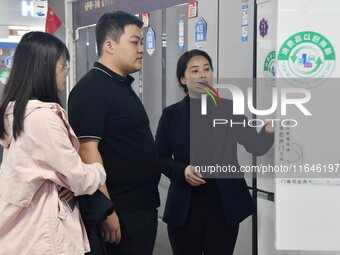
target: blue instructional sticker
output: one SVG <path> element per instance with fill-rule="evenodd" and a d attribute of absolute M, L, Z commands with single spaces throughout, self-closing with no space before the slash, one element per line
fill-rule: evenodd
<path fill-rule="evenodd" d="M 199 43 L 204 42 L 207 40 L 207 24 L 203 18 L 201 16 L 196 23 L 195 26 L 195 43 Z"/>
<path fill-rule="evenodd" d="M 146 49 L 148 53 L 150 56 L 154 53 L 155 49 L 155 34 L 154 30 L 150 27 L 146 35 Z"/>
<path fill-rule="evenodd" d="M 248 25 L 242 25 L 242 37 L 241 35 L 242 42 L 248 42 Z"/>
<path fill-rule="evenodd" d="M 178 42 L 178 46 L 180 50 L 184 50 L 185 41 L 184 34 L 184 20 L 182 19 L 180 19 L 179 22 Z"/>
<path fill-rule="evenodd" d="M 242 19 L 241 30 L 241 38 L 242 42 L 248 42 L 248 4 L 242 4 Z"/>
<path fill-rule="evenodd" d="M 9 56 L 5 58 L 5 66 L 8 68 L 12 68 L 12 67 L 14 56 Z"/>

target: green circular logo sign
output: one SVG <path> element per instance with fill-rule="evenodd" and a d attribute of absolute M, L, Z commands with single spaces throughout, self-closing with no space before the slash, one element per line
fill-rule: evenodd
<path fill-rule="evenodd" d="M 278 66 L 281 74 L 284 78 L 288 78 L 288 80 L 291 84 L 300 86 L 311 87 L 316 86 L 323 82 L 323 80 L 329 77 L 333 71 L 335 63 L 335 51 L 330 41 L 322 35 L 318 33 L 310 31 L 303 31 L 290 36 L 283 44 L 280 49 L 278 56 Z"/>
<path fill-rule="evenodd" d="M 264 67 L 263 72 L 266 84 L 271 87 L 275 86 L 275 80 L 277 68 L 276 65 L 276 53 L 275 51 L 271 51 L 266 57 L 264 61 Z"/>

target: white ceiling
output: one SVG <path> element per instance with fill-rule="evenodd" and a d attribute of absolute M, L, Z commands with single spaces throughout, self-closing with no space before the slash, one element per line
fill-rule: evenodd
<path fill-rule="evenodd" d="M 23 27 L 22 29 L 33 27 L 32 31 L 33 30 L 38 30 L 38 28 L 45 28 L 45 18 L 26 16 L 26 17 L 22 15 L 22 0 L 0 0 L 0 41 L 17 41 L 21 38 L 9 37 L 9 30 L 8 26 L 18 26 Z M 33 0 L 27 0 L 28 3 Z"/>

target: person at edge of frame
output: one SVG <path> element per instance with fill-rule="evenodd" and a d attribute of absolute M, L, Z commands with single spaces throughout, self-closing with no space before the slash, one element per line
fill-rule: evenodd
<path fill-rule="evenodd" d="M 65 110 L 61 107 L 58 92 L 64 90 L 69 69 L 69 53 L 64 43 L 53 35 L 41 32 L 29 32 L 24 35 L 16 48 L 12 69 L 4 91 L 0 107 L 0 143 L 4 148 L 3 159 L 0 172 L 0 254 L 13 255 L 25 254 L 36 255 L 47 254 L 82 255 L 90 250 L 89 243 L 76 201 L 74 196 L 94 193 L 106 181 L 106 173 L 100 161 L 94 161 L 89 164 L 83 163 L 78 153 L 79 142 L 68 122 Z"/>

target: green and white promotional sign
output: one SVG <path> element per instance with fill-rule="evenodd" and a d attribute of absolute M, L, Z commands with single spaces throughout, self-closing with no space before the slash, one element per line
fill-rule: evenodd
<path fill-rule="evenodd" d="M 0 72 L 0 82 L 5 85 L 6 84 L 10 74 L 10 71 L 8 70 L 4 70 Z"/>
<path fill-rule="evenodd" d="M 340 124 L 340 119 L 337 118 L 340 105 L 339 97 L 340 91 L 339 81 L 340 75 L 340 67 L 337 61 L 340 50 L 340 33 L 338 32 L 340 12 L 340 1 L 330 0 L 274 0 L 277 4 L 277 39 L 276 50 L 278 67 L 276 84 L 278 91 L 293 91 L 284 94 L 301 101 L 300 106 L 288 105 L 285 114 L 276 113 L 276 118 L 294 120 L 298 123 L 295 127 L 284 127 L 280 126 L 276 128 L 274 149 L 275 157 L 275 164 L 290 168 L 287 175 L 276 176 L 275 183 L 275 248 L 279 250 L 300 251 L 313 251 L 319 255 L 326 255 L 325 251 L 340 251 L 340 199 L 337 203 L 340 192 L 340 171 L 333 168 L 339 161 L 339 133 L 337 128 Z M 301 114 L 301 106 L 305 107 L 310 112 L 309 116 Z M 323 166 L 324 170 L 315 168 Z M 267 254 L 278 254 L 272 251 Z M 299 171 L 289 171 L 294 168 Z"/>
<path fill-rule="evenodd" d="M 332 43 L 324 36 L 318 32 L 310 31 L 303 31 L 294 34 L 287 38 L 280 48 L 278 56 L 278 67 L 283 78 L 287 78 L 289 83 L 293 85 L 305 87 L 313 87 L 320 84 L 332 74 L 335 64 L 335 60 L 336 58 L 334 49 Z"/>
<path fill-rule="evenodd" d="M 266 77 L 266 84 L 270 86 L 271 87 L 275 86 L 275 80 L 277 68 L 276 65 L 276 53 L 275 51 L 271 51 L 266 57 L 264 61 L 263 68 L 263 74 L 265 79 Z"/>

